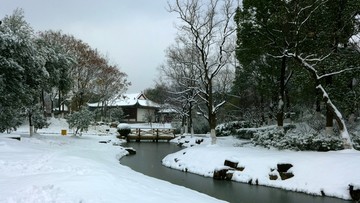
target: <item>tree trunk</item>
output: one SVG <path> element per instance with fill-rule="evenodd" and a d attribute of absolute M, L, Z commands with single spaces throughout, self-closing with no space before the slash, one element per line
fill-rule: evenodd
<path fill-rule="evenodd" d="M 279 81 L 279 96 L 277 114 L 277 124 L 279 128 L 281 128 L 283 127 L 284 117 L 284 104 L 285 86 L 285 81 L 286 63 L 286 59 L 285 55 L 282 59 L 281 69 Z"/>
<path fill-rule="evenodd" d="M 189 119 L 188 123 L 191 135 L 195 134 L 194 133 L 193 129 L 193 125 L 192 110 L 192 102 L 190 102 L 189 108 L 188 113 L 189 111 L 188 115 L 189 113 L 189 117 L 188 121 Z"/>
<path fill-rule="evenodd" d="M 345 122 L 341 114 L 336 107 L 331 101 L 327 93 L 320 84 L 316 87 L 321 90 L 323 94 L 323 98 L 325 103 L 326 103 L 327 109 L 331 112 L 335 119 L 338 125 L 343 141 L 343 145 L 345 149 L 353 149 L 353 145 L 346 127 Z"/>
<path fill-rule="evenodd" d="M 28 116 L 29 120 L 29 136 L 32 137 L 34 133 L 34 127 L 32 121 L 32 115 L 30 112 Z"/>
<path fill-rule="evenodd" d="M 186 124 L 186 117 L 187 116 L 183 115 L 181 121 L 182 119 L 181 130 L 181 134 L 184 134 L 185 133 L 185 129 L 184 129 L 186 125 L 185 122 Z"/>
<path fill-rule="evenodd" d="M 212 82 L 211 78 L 207 77 L 207 88 L 206 88 L 208 96 L 207 97 L 207 101 L 208 101 L 207 105 L 208 111 L 208 118 L 210 130 L 211 143 L 212 145 L 216 144 L 216 134 L 215 130 L 216 124 L 216 112 L 214 112 L 214 108 L 213 104 L 214 104 L 212 88 Z M 207 73 L 206 74 L 207 76 Z"/>
<path fill-rule="evenodd" d="M 58 100 L 58 109 L 60 115 L 61 112 L 61 92 L 59 89 L 58 95 L 59 93 Z"/>
<path fill-rule="evenodd" d="M 42 89 L 41 94 L 41 96 L 42 108 L 41 107 L 44 117 L 46 117 L 46 111 L 45 100 L 44 89 Z"/>
<path fill-rule="evenodd" d="M 333 122 L 334 116 L 333 111 L 327 104 L 326 111 L 326 134 L 331 135 L 333 135 Z"/>
<path fill-rule="evenodd" d="M 334 127 L 333 125 L 334 115 L 333 111 L 328 107 L 330 106 L 327 106 L 326 109 L 326 133 L 329 135 L 333 135 L 333 127 Z M 332 76 L 327 76 L 329 77 L 325 77 L 325 80 L 326 86 L 331 86 L 332 84 Z"/>
<path fill-rule="evenodd" d="M 51 117 L 54 117 L 54 109 L 53 111 L 54 107 L 54 103 L 52 95 L 51 97 Z"/>
<path fill-rule="evenodd" d="M 216 133 L 215 129 L 216 125 L 216 115 L 212 113 L 210 113 L 209 123 L 210 125 L 210 131 L 211 143 L 212 145 L 216 144 Z"/>

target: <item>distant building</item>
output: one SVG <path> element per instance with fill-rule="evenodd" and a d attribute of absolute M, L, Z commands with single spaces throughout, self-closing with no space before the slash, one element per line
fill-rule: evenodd
<path fill-rule="evenodd" d="M 134 123 L 149 122 L 158 122 L 159 118 L 156 117 L 157 113 L 160 109 L 160 105 L 146 98 L 146 96 L 142 93 L 136 93 L 134 94 L 126 94 L 122 95 L 119 99 L 116 99 L 107 103 L 107 108 L 112 108 L 121 107 L 124 113 L 124 118 L 122 122 Z M 102 103 L 89 103 L 88 105 L 90 109 L 103 108 Z"/>
<path fill-rule="evenodd" d="M 169 107 L 167 108 L 163 108 L 158 111 L 157 114 L 160 122 L 165 123 L 170 123 L 175 120 L 178 119 L 179 115 L 178 111 L 173 108 Z"/>

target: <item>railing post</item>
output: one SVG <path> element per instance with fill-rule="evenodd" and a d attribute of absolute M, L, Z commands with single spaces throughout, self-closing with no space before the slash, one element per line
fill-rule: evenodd
<path fill-rule="evenodd" d="M 159 136 L 159 129 L 156 129 L 156 142 L 158 142 Z"/>
<path fill-rule="evenodd" d="M 140 128 L 136 129 L 138 130 L 138 137 L 136 141 L 136 142 L 140 142 L 140 133 L 141 129 Z"/>

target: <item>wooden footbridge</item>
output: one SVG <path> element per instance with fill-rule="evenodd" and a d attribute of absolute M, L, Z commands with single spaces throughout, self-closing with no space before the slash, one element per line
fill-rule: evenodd
<path fill-rule="evenodd" d="M 133 126 L 135 127 L 131 127 L 131 131 L 129 135 L 124 138 L 128 141 L 126 142 L 134 141 L 138 142 L 143 141 L 151 141 L 155 142 L 162 141 L 170 141 L 170 140 L 175 138 L 174 128 L 162 126 L 147 127 L 141 126 L 143 127 L 137 127 Z"/>

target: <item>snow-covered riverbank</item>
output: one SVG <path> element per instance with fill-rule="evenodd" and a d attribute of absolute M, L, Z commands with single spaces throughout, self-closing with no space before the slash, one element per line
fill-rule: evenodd
<path fill-rule="evenodd" d="M 263 185 L 311 194 L 320 195 L 324 194 L 328 196 L 336 197 L 344 199 L 351 199 L 349 192 L 349 184 L 354 184 L 356 189 L 360 187 L 360 174 L 358 171 L 360 167 L 360 152 L 355 150 L 348 150 L 324 152 L 307 152 L 281 151 L 274 149 L 266 149 L 247 144 L 243 141 L 230 137 L 219 137 L 216 145 L 210 145 L 210 138 L 206 137 L 197 138 L 196 137 L 187 136 L 173 142 L 184 143 L 184 146 L 192 146 L 175 153 L 169 155 L 163 159 L 163 164 L 169 167 L 202 175 L 212 177 L 214 170 L 224 168 L 224 160 L 237 161 L 239 166 L 244 167 L 244 171 L 235 171 L 231 180 L 248 183 L 251 180 L 253 184 Z M 268 175 L 279 175 L 276 170 L 278 164 L 282 164 L 287 163 L 294 165 L 288 170 L 295 176 L 286 180 L 276 179 L 278 180 L 270 180 Z M 195 141 L 201 139 L 205 140 L 200 145 L 196 145 Z"/>
<path fill-rule="evenodd" d="M 82 137 L 61 136 L 60 131 L 65 128 L 64 121 L 52 120 L 52 125 L 47 129 L 39 130 L 39 134 L 31 138 L 22 137 L 20 141 L 6 137 L 18 137 L 27 130 L 26 126 L 10 134 L 0 134 L 0 202 L 12 203 L 17 202 L 36 203 L 59 202 L 63 203 L 94 202 L 114 203 L 125 202 L 217 202 L 221 201 L 189 189 L 171 184 L 167 182 L 155 179 L 136 172 L 125 166 L 120 165 L 118 159 L 127 152 L 121 147 L 111 144 L 118 141 L 113 133 L 115 129 L 108 133 L 101 125 L 91 129 L 88 133 L 84 133 Z M 112 141 L 105 144 L 98 141 Z"/>

